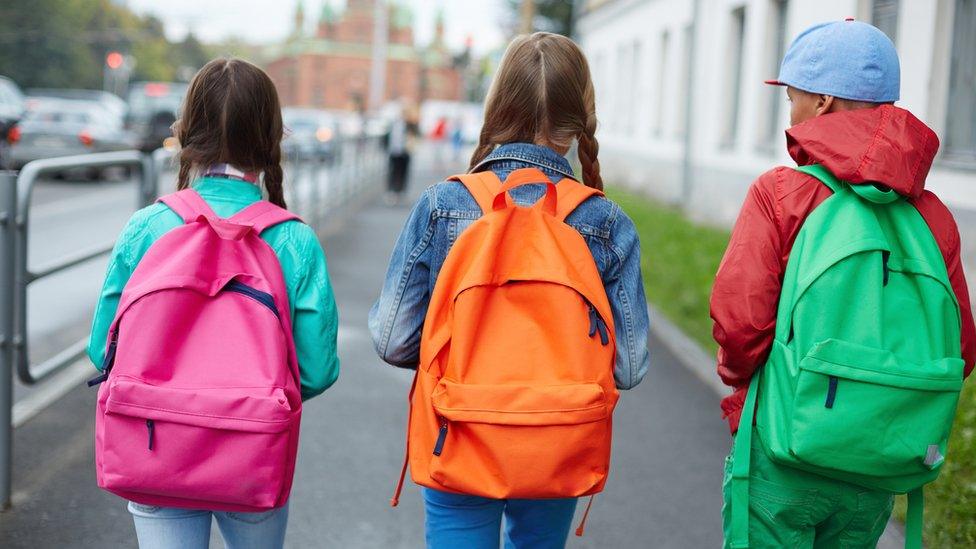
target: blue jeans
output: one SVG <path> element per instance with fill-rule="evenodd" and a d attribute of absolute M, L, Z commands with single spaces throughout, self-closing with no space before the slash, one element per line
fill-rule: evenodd
<path fill-rule="evenodd" d="M 428 549 L 498 549 L 502 517 L 505 517 L 505 549 L 561 549 L 565 546 L 577 502 L 577 498 L 553 499 L 520 499 L 498 500 L 475 496 L 456 494 L 424 488 L 426 539 Z"/>
<path fill-rule="evenodd" d="M 133 516 L 140 549 L 206 549 L 209 545 L 212 520 L 216 518 L 226 549 L 280 549 L 283 545 L 288 516 L 288 504 L 280 508 L 260 513 L 221 512 L 148 506 L 129 502 L 128 509 Z"/>

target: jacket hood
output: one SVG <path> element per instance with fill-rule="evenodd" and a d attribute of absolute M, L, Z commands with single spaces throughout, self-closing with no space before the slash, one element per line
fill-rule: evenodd
<path fill-rule="evenodd" d="M 905 196 L 916 198 L 924 191 L 925 180 L 939 147 L 938 137 L 931 129 L 908 111 L 892 105 L 883 105 L 879 107 L 832 113 L 816 117 L 786 130 L 788 151 L 798 165 L 822 164 L 838 178 L 852 184 L 882 184 Z"/>

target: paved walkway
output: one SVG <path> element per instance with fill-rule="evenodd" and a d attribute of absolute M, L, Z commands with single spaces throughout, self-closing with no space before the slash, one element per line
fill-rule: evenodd
<path fill-rule="evenodd" d="M 324 243 L 340 309 L 340 351 L 343 369 L 338 384 L 306 405 L 287 541 L 287 547 L 408 548 L 423 547 L 423 512 L 418 490 L 409 484 L 396 510 L 387 504 L 402 461 L 409 373 L 383 365 L 375 356 L 365 327 L 368 310 L 379 290 L 390 250 L 408 211 L 407 207 L 387 207 L 377 202 L 364 208 Z M 716 395 L 678 363 L 657 341 L 651 341 L 652 366 L 642 386 L 623 394 L 616 414 L 613 468 L 606 490 L 594 503 L 584 538 L 572 538 L 568 547 L 659 548 L 705 548 L 721 546 L 721 470 L 730 439 L 721 420 Z M 0 545 L 7 548 L 135 547 L 133 527 L 121 500 L 96 489 L 92 461 L 93 392 L 81 386 L 16 431 L 14 509 L 0 516 Z M 450 171 L 420 158 L 414 179 L 416 190 Z"/>

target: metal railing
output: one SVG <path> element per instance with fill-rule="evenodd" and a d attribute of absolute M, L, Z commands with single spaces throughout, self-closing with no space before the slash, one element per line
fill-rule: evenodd
<path fill-rule="evenodd" d="M 156 172 L 155 155 L 146 155 L 136 151 L 114 152 L 45 159 L 28 163 L 19 174 L 16 187 L 17 203 L 16 241 L 14 263 L 16 270 L 14 284 L 16 293 L 15 308 L 17 320 L 14 325 L 14 344 L 16 348 L 17 373 L 22 383 L 31 385 L 43 380 L 83 356 L 86 345 L 86 340 L 79 341 L 37 366 L 31 367 L 27 330 L 27 287 L 32 283 L 109 253 L 114 245 L 114 241 L 95 244 L 32 270 L 28 267 L 29 219 L 32 194 L 39 176 L 63 171 L 68 169 L 118 167 L 138 168 L 140 173 L 136 202 L 136 208 L 147 205 L 155 199 Z"/>
<path fill-rule="evenodd" d="M 28 307 L 27 292 L 29 284 L 108 254 L 115 242 L 103 242 L 32 269 L 28 267 L 29 224 L 32 193 L 38 179 L 45 174 L 79 168 L 129 167 L 139 169 L 136 190 L 136 207 L 143 207 L 156 200 L 159 178 L 164 163 L 173 153 L 160 149 L 151 154 L 129 151 L 92 154 L 40 160 L 27 164 L 20 172 L 0 172 L 0 510 L 9 507 L 12 484 L 12 434 L 13 372 L 15 368 L 21 382 L 28 385 L 39 383 L 81 358 L 85 354 L 87 340 L 78 341 L 37 365 L 31 366 L 27 316 Z M 318 162 L 298 155 L 287 160 L 285 166 L 285 187 L 290 207 L 313 227 L 330 219 L 333 213 L 345 208 L 357 197 L 377 190 L 382 184 L 387 164 L 380 138 L 363 136 L 336 140 L 329 155 Z"/>
<path fill-rule="evenodd" d="M 315 154 L 291 154 L 286 157 L 285 168 L 286 179 L 285 184 L 286 200 L 290 209 L 299 215 L 306 222 L 314 226 L 330 221 L 330 216 L 356 197 L 376 190 L 383 185 L 388 161 L 379 137 L 362 136 L 336 140 L 327 155 Z"/>

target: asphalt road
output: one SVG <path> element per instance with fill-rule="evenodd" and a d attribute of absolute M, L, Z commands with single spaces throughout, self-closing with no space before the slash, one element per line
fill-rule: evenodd
<path fill-rule="evenodd" d="M 375 199 L 323 241 L 340 309 L 340 349 L 342 372 L 338 383 L 322 396 L 307 402 L 287 540 L 287 547 L 410 548 L 423 546 L 423 514 L 419 491 L 409 484 L 396 510 L 388 505 L 402 459 L 409 373 L 382 364 L 373 353 L 366 328 L 367 313 L 380 288 L 389 252 L 408 211 L 408 206 L 386 206 Z M 584 538 L 571 538 L 569 547 L 658 548 L 720 547 L 721 540 L 721 471 L 729 440 L 714 393 L 680 365 L 657 341 L 651 341 L 652 368 L 642 386 L 623 394 L 616 415 L 612 473 L 605 492 L 596 498 Z M 134 532 L 122 500 L 96 489 L 92 461 L 93 391 L 78 386 L 15 432 L 14 507 L 0 516 L 0 538 L 4 547 L 135 547 Z M 424 186 L 459 168 L 455 166 L 436 166 L 431 158 L 420 158 L 414 173 L 414 196 Z M 110 219 L 101 203 L 90 213 L 110 236 L 124 221 L 125 215 Z M 97 187 L 121 207 L 129 192 L 123 183 Z M 56 307 L 35 320 L 54 327 L 65 309 Z M 63 195 L 52 187 L 50 201 L 39 191 L 38 204 L 65 204 Z M 78 312 L 93 301 L 94 289 L 83 289 Z M 104 265 L 92 267 L 95 287 Z M 67 239 L 71 231 L 52 231 Z"/>

